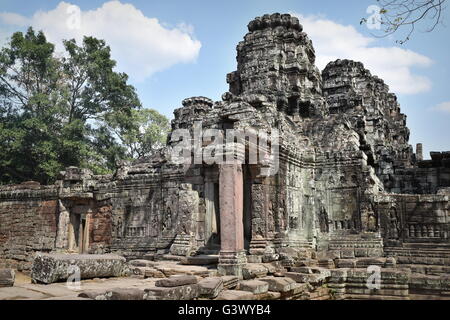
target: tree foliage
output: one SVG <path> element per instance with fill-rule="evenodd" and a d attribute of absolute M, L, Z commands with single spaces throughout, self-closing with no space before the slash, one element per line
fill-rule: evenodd
<path fill-rule="evenodd" d="M 104 41 L 91 37 L 85 37 L 80 46 L 73 40 L 64 41 L 65 51 L 62 56 L 55 55 L 53 43 L 48 42 L 43 32 L 36 32 L 30 27 L 25 34 L 17 32 L 12 35 L 11 40 L 0 52 L 0 183 L 13 183 L 29 180 L 35 180 L 45 183 L 53 182 L 61 170 L 68 166 L 78 166 L 91 169 L 96 173 L 107 173 L 114 169 L 117 160 L 138 157 L 152 152 L 153 148 L 164 142 L 165 135 L 164 130 L 168 130 L 168 120 L 153 110 L 143 109 L 133 86 L 128 85 L 128 75 L 114 71 L 115 61 L 111 59 L 110 50 Z M 161 135 L 152 134 L 160 129 Z"/>

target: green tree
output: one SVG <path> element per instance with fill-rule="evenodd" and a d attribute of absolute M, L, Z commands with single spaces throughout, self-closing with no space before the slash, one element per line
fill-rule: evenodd
<path fill-rule="evenodd" d="M 164 146 L 170 129 L 169 120 L 154 109 L 141 109 L 137 110 L 132 110 L 131 118 L 134 125 L 133 127 L 124 129 L 120 124 L 121 117 L 113 117 L 109 123 L 111 125 L 111 129 L 117 136 L 120 140 L 122 145 L 126 148 L 126 154 L 129 159 L 136 159 L 150 156 L 154 151 L 159 149 Z M 120 123 L 115 123 L 118 119 Z"/>
<path fill-rule="evenodd" d="M 12 35 L 11 40 L 0 52 L 0 183 L 13 183 L 29 180 L 35 180 L 45 183 L 53 182 L 61 170 L 68 166 L 78 166 L 91 169 L 98 174 L 112 172 L 118 159 L 132 158 L 146 155 L 156 147 L 168 126 L 168 120 L 153 110 L 142 109 L 139 99 L 133 86 L 128 85 L 128 75 L 114 71 L 116 62 L 111 59 L 110 49 L 103 40 L 87 36 L 79 46 L 74 40 L 64 41 L 65 52 L 61 58 L 54 53 L 54 45 L 47 41 L 43 32 L 36 32 L 30 27 L 25 34 L 17 32 Z"/>
<path fill-rule="evenodd" d="M 58 90 L 60 62 L 53 57 L 54 48 L 53 44 L 49 43 L 42 32 L 36 33 L 30 28 L 25 35 L 20 32 L 13 34 L 9 45 L 0 51 L 0 91 L 2 106 L 1 145 L 2 149 L 0 161 L 2 182 L 14 182 L 32 178 L 45 182 L 48 177 L 54 177 L 60 166 L 58 166 L 58 157 L 55 142 L 55 132 L 60 132 L 62 123 L 54 120 L 62 100 Z"/>

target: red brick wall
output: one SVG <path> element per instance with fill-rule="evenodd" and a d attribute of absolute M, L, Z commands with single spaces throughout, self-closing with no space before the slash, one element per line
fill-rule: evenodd
<path fill-rule="evenodd" d="M 107 205 L 98 207 L 95 213 L 93 213 L 90 219 L 89 230 L 89 237 L 90 235 L 89 244 L 90 252 L 94 252 L 101 248 L 105 249 L 111 244 L 112 240 L 112 209 L 110 205 Z"/>
<path fill-rule="evenodd" d="M 57 225 L 58 208 L 56 200 L 41 201 L 35 200 L 27 200 L 25 196 L 23 200 L 17 200 L 0 202 L 0 266 L 7 267 L 13 267 L 17 269 L 26 271 L 30 269 L 33 256 L 36 251 L 49 251 L 54 249 L 56 235 Z"/>

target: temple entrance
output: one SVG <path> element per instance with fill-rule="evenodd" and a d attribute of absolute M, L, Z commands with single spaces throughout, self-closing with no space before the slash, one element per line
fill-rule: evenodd
<path fill-rule="evenodd" d="M 206 204 L 205 227 L 205 244 L 208 249 L 216 250 L 220 250 L 220 214 L 219 191 L 219 183 L 210 181 L 210 182 L 205 183 L 205 200 Z"/>
<path fill-rule="evenodd" d="M 89 221 L 86 214 L 70 214 L 70 218 L 68 232 L 68 251 L 71 253 L 88 253 L 89 239 Z"/>

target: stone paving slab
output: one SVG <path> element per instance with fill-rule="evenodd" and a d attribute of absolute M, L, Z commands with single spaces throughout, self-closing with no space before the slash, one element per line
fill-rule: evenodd
<path fill-rule="evenodd" d="M 82 280 L 79 288 L 69 289 L 64 282 L 48 284 L 38 284 L 26 283 L 16 284 L 14 287 L 0 288 L 0 300 L 21 300 L 25 299 L 38 300 L 62 297 L 77 297 L 80 293 L 96 291 L 103 294 L 109 290 L 120 288 L 135 288 L 143 290 L 153 285 L 157 279 L 145 279 L 125 278 L 110 278 L 100 279 Z"/>

